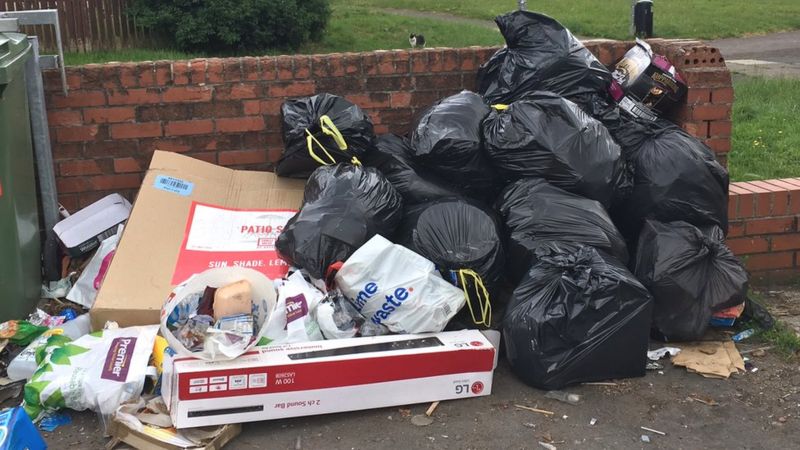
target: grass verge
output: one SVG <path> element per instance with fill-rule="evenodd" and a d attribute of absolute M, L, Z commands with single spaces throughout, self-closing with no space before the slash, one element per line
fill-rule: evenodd
<path fill-rule="evenodd" d="M 733 120 L 732 150 L 729 156 L 729 170 L 732 181 L 745 181 L 800 176 L 800 134 L 797 130 L 797 118 L 800 113 L 800 80 L 753 78 L 735 79 L 734 86 L 736 99 L 734 103 Z"/>
<path fill-rule="evenodd" d="M 800 338 L 795 331 L 785 324 L 777 320 L 774 326 L 768 330 L 761 330 L 757 332 L 755 336 L 766 344 L 771 345 L 775 351 L 785 357 L 790 358 L 800 354 Z"/>

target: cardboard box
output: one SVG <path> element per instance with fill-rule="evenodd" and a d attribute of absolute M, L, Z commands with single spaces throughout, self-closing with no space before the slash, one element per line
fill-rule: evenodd
<path fill-rule="evenodd" d="M 141 429 L 134 428 L 114 417 L 109 423 L 107 432 L 112 439 L 106 448 L 110 450 L 117 447 L 119 443 L 125 443 L 136 449 L 147 450 L 219 450 L 241 433 L 241 424 L 228 424 L 213 432 L 211 438 L 198 444 L 186 438 L 173 428 L 159 428 L 151 425 L 141 424 Z"/>
<path fill-rule="evenodd" d="M 321 341 L 272 347 L 261 347 L 232 361 L 207 361 L 179 357 L 165 363 L 162 393 L 174 424 L 178 428 L 256 421 L 386 407 L 452 399 L 485 396 L 491 393 L 493 372 L 496 361 L 496 350 L 488 339 L 477 329 L 421 335 L 396 335 Z"/>
<path fill-rule="evenodd" d="M 104 239 L 116 233 L 118 225 L 125 222 L 130 215 L 131 205 L 125 198 L 118 194 L 110 194 L 57 223 L 53 229 L 68 254 L 72 257 L 77 257 L 85 254 L 97 248 Z"/>
<path fill-rule="evenodd" d="M 282 276 L 288 268 L 275 251 L 274 242 L 286 221 L 302 204 L 304 180 L 280 178 L 269 172 L 240 171 L 222 167 L 174 153 L 156 151 L 144 180 L 115 254 L 91 312 L 93 329 L 100 329 L 107 320 L 117 321 L 121 327 L 139 325 L 158 324 L 161 307 L 174 286 L 192 274 L 213 267 L 236 265 L 254 268 L 273 278 Z"/>

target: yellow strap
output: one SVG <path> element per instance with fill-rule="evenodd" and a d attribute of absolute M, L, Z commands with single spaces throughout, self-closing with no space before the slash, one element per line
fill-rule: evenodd
<path fill-rule="evenodd" d="M 465 295 L 467 305 L 473 322 L 478 325 L 483 325 L 487 327 L 491 327 L 491 305 L 488 291 L 485 287 L 480 276 L 475 271 L 467 269 L 462 269 L 458 271 L 460 283 Z M 473 305 L 473 300 L 467 287 L 467 279 L 469 276 L 473 279 L 475 298 L 478 303 L 478 313 L 480 317 L 476 317 L 476 309 Z"/>
<path fill-rule="evenodd" d="M 491 105 L 491 107 L 499 111 L 502 111 L 508 109 L 509 105 L 505 104 L 493 104 L 495 105 Z"/>
<path fill-rule="evenodd" d="M 306 128 L 307 140 L 307 146 L 309 154 L 315 161 L 321 165 L 332 165 L 337 163 L 336 159 L 332 156 L 321 142 Z M 346 152 L 348 148 L 347 144 L 343 136 L 331 119 L 326 115 L 320 116 L 320 127 L 323 133 L 332 137 L 334 141 L 341 151 Z M 329 162 L 318 156 L 314 150 L 314 143 L 320 148 L 329 161 Z M 351 163 L 358 166 L 362 165 L 356 156 L 352 156 Z"/>

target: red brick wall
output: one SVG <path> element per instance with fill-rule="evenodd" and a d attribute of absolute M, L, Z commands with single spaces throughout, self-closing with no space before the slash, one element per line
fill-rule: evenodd
<path fill-rule="evenodd" d="M 121 192 L 132 200 L 154 149 L 179 152 L 218 164 L 253 169 L 269 170 L 281 153 L 280 106 L 285 98 L 327 92 L 343 95 L 369 111 L 377 132 L 407 133 L 415 115 L 440 98 L 464 89 L 474 89 L 475 71 L 497 49 L 472 47 L 460 49 L 429 49 L 418 51 L 393 51 L 304 56 L 255 57 L 94 65 L 67 68 L 69 96 L 61 94 L 57 72 L 46 73 L 47 101 L 60 201 L 70 210 L 76 210 L 111 192 Z M 800 248 L 797 218 L 800 214 L 800 182 L 794 179 L 732 184 L 730 200 L 730 245 L 756 276 L 777 276 L 797 274 Z M 667 56 L 679 69 L 690 85 L 687 101 L 674 118 L 688 131 L 706 142 L 724 163 L 730 148 L 732 95 L 731 77 L 718 50 L 696 41 L 652 39 L 654 50 Z M 622 57 L 632 43 L 593 39 L 584 43 L 604 64 L 611 65 Z"/>

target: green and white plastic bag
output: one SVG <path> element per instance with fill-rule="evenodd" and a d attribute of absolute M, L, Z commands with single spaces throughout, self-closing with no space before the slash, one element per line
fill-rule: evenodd
<path fill-rule="evenodd" d="M 89 334 L 72 341 L 64 335 L 51 337 L 37 355 L 38 368 L 25 387 L 23 406 L 30 417 L 35 421 L 39 420 L 49 411 L 65 408 L 81 411 L 88 409 L 99 413 L 104 417 L 110 416 L 121 403 L 134 399 L 141 394 L 148 371 L 148 364 L 158 329 L 156 325 L 103 330 Z"/>

